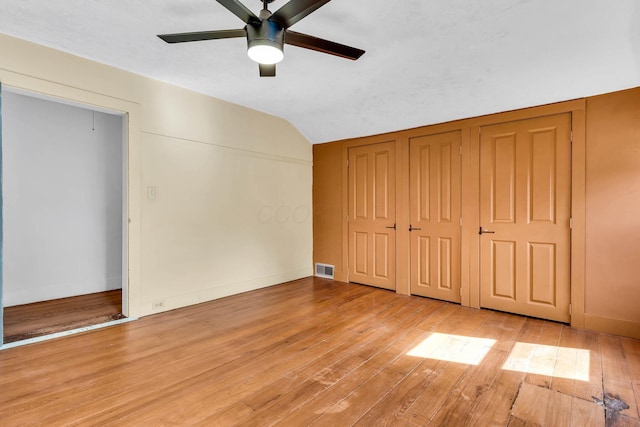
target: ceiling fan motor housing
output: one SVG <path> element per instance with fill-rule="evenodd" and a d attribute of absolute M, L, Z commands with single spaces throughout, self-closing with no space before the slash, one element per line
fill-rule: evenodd
<path fill-rule="evenodd" d="M 284 49 L 284 30 L 280 25 L 275 22 L 266 19 L 261 21 L 259 25 L 248 24 L 246 27 L 248 49 L 259 46 L 267 46 L 276 48 L 282 53 Z"/>

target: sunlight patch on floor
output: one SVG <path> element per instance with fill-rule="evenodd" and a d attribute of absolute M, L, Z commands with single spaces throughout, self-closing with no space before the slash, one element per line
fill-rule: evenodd
<path fill-rule="evenodd" d="M 410 356 L 440 360 L 473 365 L 479 365 L 496 341 L 492 339 L 480 338 L 438 333 L 435 332 L 406 354 Z"/>
<path fill-rule="evenodd" d="M 516 342 L 508 358 L 501 369 L 550 376 L 583 381 L 589 381 L 590 359 L 590 354 L 589 350 L 575 348 L 554 346 Z"/>

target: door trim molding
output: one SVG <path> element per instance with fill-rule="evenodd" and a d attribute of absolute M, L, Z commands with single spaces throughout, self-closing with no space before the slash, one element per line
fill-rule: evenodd
<path fill-rule="evenodd" d="M 138 317 L 140 313 L 140 228 L 140 148 L 141 118 L 140 105 L 134 102 L 78 88 L 65 85 L 10 71 L 2 70 L 2 80 L 3 88 L 10 91 L 25 92 L 41 98 L 74 105 L 79 105 L 94 109 L 116 113 L 124 115 L 124 169 L 125 177 L 123 190 L 126 198 L 127 221 L 123 224 L 127 234 L 126 249 L 128 275 L 124 278 L 126 300 L 122 302 L 126 317 Z"/>
<path fill-rule="evenodd" d="M 368 137 L 366 137 L 343 141 L 342 148 L 342 225 L 342 262 L 344 272 L 341 276 L 337 270 L 335 280 L 349 282 L 349 226 L 348 222 L 349 214 L 348 210 L 349 202 L 348 198 L 349 190 L 349 167 L 348 163 L 349 155 L 349 149 L 351 148 L 382 143 L 392 143 L 394 147 L 396 162 L 396 178 L 395 182 L 396 204 L 396 222 L 398 217 L 398 210 L 397 208 L 399 199 L 398 195 L 399 187 L 398 177 L 400 161 L 398 138 L 391 134 L 385 134 Z M 396 250 L 395 280 L 397 293 L 408 294 L 408 292 L 403 292 L 398 287 L 398 255 Z M 396 239 L 396 249 L 398 246 L 399 224 L 397 224 Z"/>
<path fill-rule="evenodd" d="M 571 326 L 578 328 L 585 328 L 585 311 L 586 263 L 586 100 L 582 101 L 580 108 L 572 108 L 571 113 L 572 138 L 571 149 L 571 216 L 572 220 L 571 241 Z"/>

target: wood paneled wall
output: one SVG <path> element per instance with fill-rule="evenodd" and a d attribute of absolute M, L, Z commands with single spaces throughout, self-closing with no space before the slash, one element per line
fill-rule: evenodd
<path fill-rule="evenodd" d="M 640 132 L 640 87 L 629 90 L 578 100 L 435 125 L 370 137 L 331 142 L 314 146 L 313 198 L 314 204 L 314 261 L 335 265 L 336 280 L 347 281 L 346 205 L 347 155 L 349 147 L 391 140 L 396 141 L 398 157 L 398 226 L 402 226 L 406 215 L 401 206 L 408 206 L 408 140 L 413 135 L 460 130 L 463 138 L 462 145 L 463 214 L 461 268 L 463 305 L 479 308 L 479 273 L 477 239 L 479 197 L 477 193 L 478 159 L 478 134 L 480 126 L 565 112 L 571 112 L 573 125 L 572 172 L 572 215 L 573 221 L 571 274 L 572 326 L 640 338 L 640 253 Z M 397 293 L 408 293 L 408 234 L 399 229 L 397 240 Z"/>
<path fill-rule="evenodd" d="M 336 280 L 347 281 L 346 266 L 343 265 L 342 240 L 343 227 L 347 219 L 342 217 L 342 172 L 347 160 L 343 158 L 343 149 L 341 143 L 313 145 L 313 254 L 314 262 L 322 262 L 335 266 L 334 275 Z"/>
<path fill-rule="evenodd" d="M 586 129 L 587 140 L 586 175 L 586 255 L 585 324 L 588 329 L 623 334 L 628 330 L 635 330 L 634 337 L 640 337 L 640 88 L 588 98 Z"/>

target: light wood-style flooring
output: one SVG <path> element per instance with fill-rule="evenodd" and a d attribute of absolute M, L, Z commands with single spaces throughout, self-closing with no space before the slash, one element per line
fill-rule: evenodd
<path fill-rule="evenodd" d="M 566 325 L 486 310 L 478 310 L 424 298 L 402 296 L 381 289 L 314 278 L 309 278 L 147 317 L 132 322 L 49 341 L 0 351 L 0 425 L 154 426 L 158 425 L 247 426 L 372 426 L 383 425 L 490 426 L 639 426 L 640 386 L 640 340 L 572 329 Z"/>
<path fill-rule="evenodd" d="M 4 342 L 9 343 L 54 333 L 102 323 L 122 318 L 122 290 L 111 290 L 113 291 L 102 292 L 8 307 L 4 308 Z"/>

